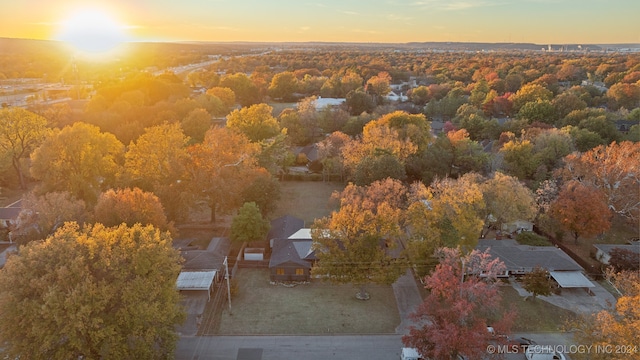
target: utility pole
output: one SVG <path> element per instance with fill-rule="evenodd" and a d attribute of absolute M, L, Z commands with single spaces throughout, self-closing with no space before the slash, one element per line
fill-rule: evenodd
<path fill-rule="evenodd" d="M 226 279 L 227 283 L 228 297 L 229 310 L 231 313 L 231 303 L 230 284 L 230 276 L 228 266 L 228 258 L 226 255 L 225 257 L 224 263 L 225 267 Z"/>

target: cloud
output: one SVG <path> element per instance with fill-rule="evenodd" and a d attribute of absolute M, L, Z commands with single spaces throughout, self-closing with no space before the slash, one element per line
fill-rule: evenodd
<path fill-rule="evenodd" d="M 308 26 L 307 26 L 300 27 L 300 30 L 303 31 L 307 31 L 311 29 L 312 28 Z"/>
<path fill-rule="evenodd" d="M 442 0 L 419 0 L 411 3 L 411 6 L 420 8 L 422 10 L 456 11 L 469 9 L 473 8 L 490 7 L 506 4 L 511 0 L 502 0 L 498 1 L 490 0 L 469 0 L 465 1 L 456 0 L 452 1 Z"/>

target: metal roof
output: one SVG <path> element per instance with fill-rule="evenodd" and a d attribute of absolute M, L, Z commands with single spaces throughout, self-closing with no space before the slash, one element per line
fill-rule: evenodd
<path fill-rule="evenodd" d="M 579 271 L 549 271 L 550 274 L 562 288 L 578 288 L 589 287 L 587 288 L 595 287 L 595 285 Z"/>
<path fill-rule="evenodd" d="M 180 273 L 177 280 L 177 290 L 202 290 L 209 291 L 216 275 L 217 271 L 212 271 L 184 272 Z"/>
<path fill-rule="evenodd" d="M 312 239 L 311 233 L 311 229 L 309 228 L 303 228 L 298 230 L 287 238 L 291 239 Z"/>

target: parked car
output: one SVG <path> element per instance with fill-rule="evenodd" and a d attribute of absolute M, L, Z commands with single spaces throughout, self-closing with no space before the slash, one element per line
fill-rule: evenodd
<path fill-rule="evenodd" d="M 520 350 L 520 351 L 525 352 L 528 347 L 532 345 L 536 345 L 538 344 L 534 341 L 530 339 L 524 337 L 521 337 L 517 338 L 509 339 L 509 344 L 512 345 L 518 345 Z"/>
<path fill-rule="evenodd" d="M 423 360 L 423 358 L 415 348 L 409 348 L 403 347 L 405 348 L 402 348 L 400 359 L 403 360 Z"/>
<path fill-rule="evenodd" d="M 532 345 L 527 347 L 525 354 L 526 360 L 566 360 L 566 357 L 562 353 L 558 353 L 553 347 L 549 346 L 536 345 Z"/>

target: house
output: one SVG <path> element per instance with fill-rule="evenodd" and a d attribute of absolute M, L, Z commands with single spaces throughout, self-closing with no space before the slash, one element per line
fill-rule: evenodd
<path fill-rule="evenodd" d="M 304 220 L 290 215 L 286 215 L 275 219 L 270 222 L 271 227 L 267 235 L 267 240 L 268 238 L 270 244 L 270 248 L 273 248 L 273 240 L 279 238 L 289 238 L 293 234 L 304 227 Z"/>
<path fill-rule="evenodd" d="M 275 238 L 269 265 L 271 281 L 309 281 L 311 268 L 317 259 L 315 252 L 312 246 L 311 230 L 307 228 L 300 229 L 288 238 Z"/>
<path fill-rule="evenodd" d="M 385 97 L 387 100 L 397 102 L 403 102 L 408 100 L 408 97 L 400 92 L 390 91 Z"/>
<path fill-rule="evenodd" d="M 640 124 L 640 121 L 636 120 L 627 120 L 621 119 L 623 120 L 616 120 L 614 123 L 618 131 L 625 134 L 629 132 L 632 126 Z"/>
<path fill-rule="evenodd" d="M 0 229 L 7 228 L 11 227 L 12 225 L 16 225 L 16 222 L 21 211 L 22 210 L 21 205 L 21 199 L 11 204 L 6 207 L 0 208 Z"/>
<path fill-rule="evenodd" d="M 315 102 L 315 107 L 316 111 L 319 111 L 324 109 L 328 107 L 331 108 L 335 108 L 339 107 L 346 102 L 346 98 L 326 98 L 318 97 Z"/>
<path fill-rule="evenodd" d="M 506 272 L 500 276 L 523 275 L 528 273 L 538 266 L 548 271 L 551 276 L 558 284 L 561 288 L 590 288 L 595 286 L 583 273 L 584 269 L 570 257 L 560 249 L 552 246 L 536 246 L 520 245 L 514 240 L 492 240 L 480 239 L 476 249 L 482 251 L 488 250 L 491 257 L 500 259 L 506 265 Z"/>
<path fill-rule="evenodd" d="M 605 265 L 609 265 L 609 261 L 611 257 L 611 251 L 615 249 L 622 249 L 630 251 L 640 255 L 640 243 L 636 242 L 633 244 L 594 244 L 591 253 L 592 257 L 593 257 L 601 263 Z"/>
<path fill-rule="evenodd" d="M 502 224 L 502 232 L 511 234 L 515 233 L 519 233 L 523 231 L 527 231 L 532 232 L 534 224 L 532 222 L 524 220 L 518 220 Z"/>

